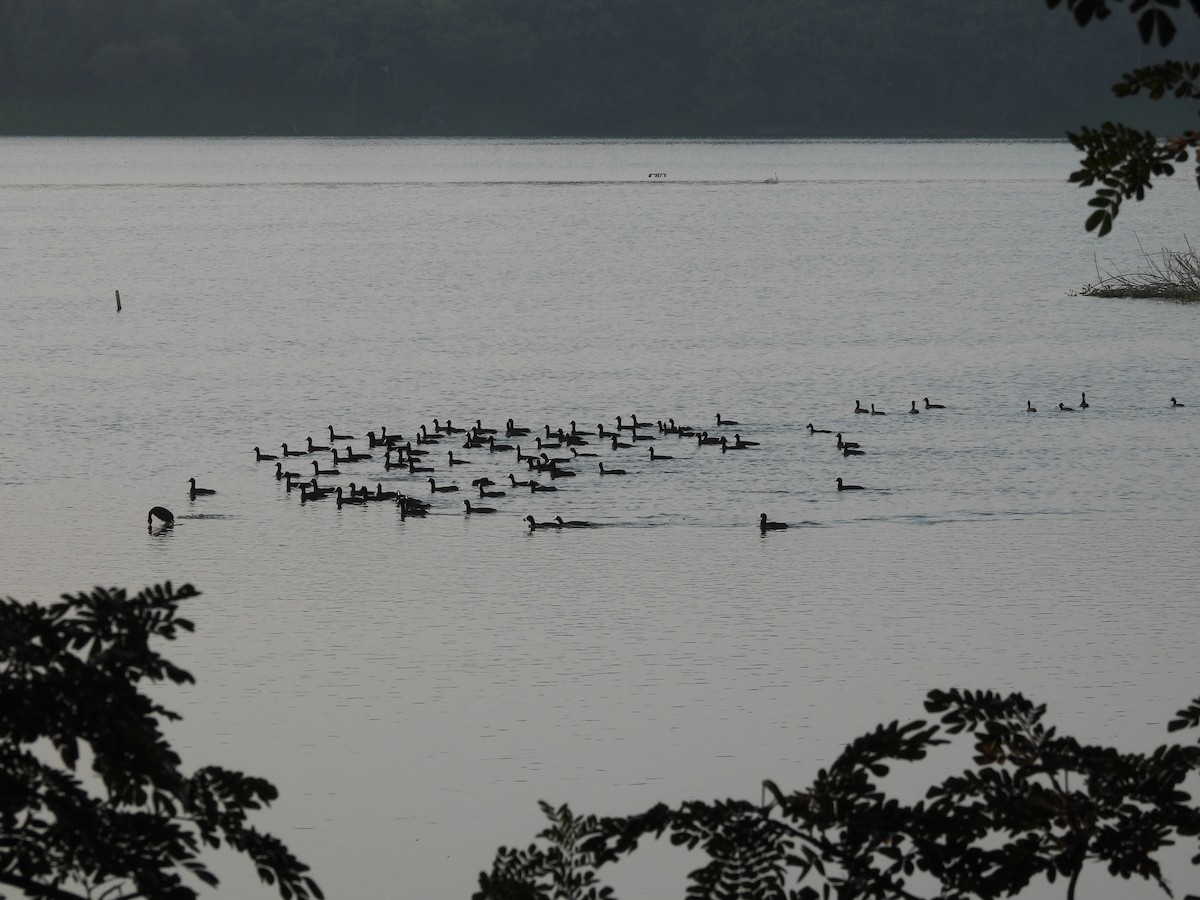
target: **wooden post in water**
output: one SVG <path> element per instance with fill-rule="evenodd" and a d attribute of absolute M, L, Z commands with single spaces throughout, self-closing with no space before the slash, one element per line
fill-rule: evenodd
<path fill-rule="evenodd" d="M 116 290 L 115 293 L 117 312 L 120 312 L 122 308 L 121 304 L 121 300 L 119 290 Z"/>

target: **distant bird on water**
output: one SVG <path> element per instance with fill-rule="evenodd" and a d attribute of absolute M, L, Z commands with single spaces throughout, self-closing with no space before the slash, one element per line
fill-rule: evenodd
<path fill-rule="evenodd" d="M 1027 406 L 1026 411 L 1030 413 L 1037 413 L 1037 408 L 1032 406 L 1031 401 L 1027 400 Z"/>
<path fill-rule="evenodd" d="M 580 528 L 593 527 L 593 523 L 582 520 L 572 520 L 564 521 L 560 515 L 555 517 L 555 522 L 559 528 Z"/>
<path fill-rule="evenodd" d="M 769 530 L 782 530 L 788 528 L 788 523 L 769 521 L 765 512 L 760 515 L 759 527 L 761 531 L 765 532 Z"/>
<path fill-rule="evenodd" d="M 206 495 L 213 495 L 217 492 L 214 489 L 200 488 L 196 486 L 196 479 L 193 477 L 188 479 L 190 486 L 189 494 L 192 500 L 198 496 Z"/>
<path fill-rule="evenodd" d="M 120 295 L 119 290 L 115 291 L 116 304 L 117 312 L 121 312 L 122 308 Z"/>
<path fill-rule="evenodd" d="M 148 527 L 152 529 L 155 519 L 158 519 L 162 528 L 173 528 L 175 522 L 175 518 L 172 512 L 164 507 L 160 506 L 154 506 L 149 510 L 147 518 Z"/>
<path fill-rule="evenodd" d="M 1171 397 L 1170 400 L 1172 408 L 1181 408 L 1185 406 L 1185 404 L 1178 402 L 1175 397 Z"/>

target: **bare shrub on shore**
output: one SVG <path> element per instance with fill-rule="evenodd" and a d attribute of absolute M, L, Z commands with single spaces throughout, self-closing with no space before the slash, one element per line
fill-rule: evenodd
<path fill-rule="evenodd" d="M 1163 249 L 1157 253 L 1150 253 L 1139 243 L 1143 262 L 1134 272 L 1120 271 L 1110 261 L 1108 270 L 1101 273 L 1097 260 L 1097 282 L 1084 286 L 1079 293 L 1085 296 L 1106 297 L 1170 299 L 1181 301 L 1200 301 L 1200 256 L 1185 236 L 1186 251 Z"/>

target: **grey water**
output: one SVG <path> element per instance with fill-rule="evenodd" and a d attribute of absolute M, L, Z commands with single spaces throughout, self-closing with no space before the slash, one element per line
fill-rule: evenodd
<path fill-rule="evenodd" d="M 1116 233 L 1100 242 L 1083 232 L 1087 194 L 1065 182 L 1077 154 L 1063 142 L 988 142 L 0 139 L 0 336 L 0 592 L 39 602 L 93 586 L 192 581 L 203 593 L 189 611 L 198 628 L 168 650 L 198 681 L 161 694 L 185 719 L 170 730 L 188 765 L 219 763 L 271 778 L 282 797 L 259 821 L 287 841 L 332 898 L 467 897 L 498 846 L 527 843 L 542 826 L 537 799 L 615 815 L 694 797 L 758 797 L 762 778 L 799 789 L 851 739 L 883 720 L 921 718 L 925 691 L 952 686 L 1026 692 L 1077 736 L 1142 751 L 1166 740 L 1165 721 L 1199 692 L 1197 566 L 1200 306 L 1076 296 L 1101 271 L 1195 236 L 1195 185 L 1170 179 L 1121 213 Z M 402 520 L 393 504 L 301 503 L 252 452 L 327 443 L 331 425 L 365 453 L 368 430 L 414 434 L 435 420 L 502 429 L 509 418 L 544 435 L 544 427 L 615 428 L 616 417 L 667 420 L 759 443 L 728 452 L 668 434 L 653 443 L 673 460 L 651 462 L 644 443 L 579 460 L 551 494 L 509 488 L 491 516 L 463 515 L 472 477 L 529 478 L 513 454 L 454 448 L 470 464 L 448 470 L 445 441 L 427 460 L 459 494 L 432 495 L 424 478 L 384 470 L 380 454 L 321 481 L 405 491 L 434 503 L 427 518 Z M 624 897 L 681 897 L 691 858 L 671 854 L 612 876 Z M 240 858 L 216 861 L 230 896 L 273 896 Z M 1155 895 L 1095 871 L 1081 884 L 1090 899 Z M 528 531 L 524 516 L 590 520 L 596 528 Z M 809 423 L 861 443 L 866 455 L 847 458 Z M 176 528 L 147 531 L 146 509 L 172 508 Z M 189 501 L 187 478 L 218 493 Z M 762 535 L 760 512 L 791 527 Z M 287 461 L 305 474 L 325 453 Z M 934 763 L 910 776 L 915 785 L 939 776 Z M 600 478 L 597 461 L 630 474 Z M 855 415 L 856 400 L 888 415 Z M 838 493 L 837 476 L 866 490 Z"/>

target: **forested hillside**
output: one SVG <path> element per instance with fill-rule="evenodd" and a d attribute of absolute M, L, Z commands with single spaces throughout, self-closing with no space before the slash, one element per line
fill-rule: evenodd
<path fill-rule="evenodd" d="M 1127 22 L 1107 22 L 1083 31 L 1039 0 L 0 0 L 0 133 L 114 134 L 797 135 L 1059 136 L 1064 129 L 1114 114 L 1107 87 L 1144 52 Z"/>

